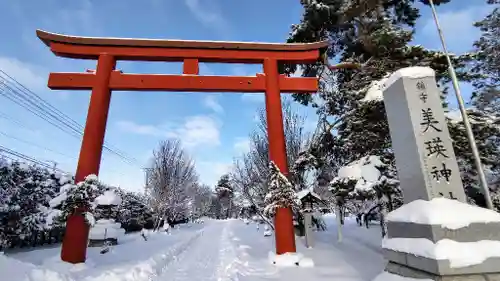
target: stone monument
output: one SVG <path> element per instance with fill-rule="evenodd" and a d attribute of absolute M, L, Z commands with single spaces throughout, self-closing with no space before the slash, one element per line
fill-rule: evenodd
<path fill-rule="evenodd" d="M 405 205 L 389 214 L 387 218 L 388 235 L 383 241 L 384 255 L 389 262 L 384 272 L 374 280 L 382 281 L 392 274 L 416 279 L 449 281 L 454 280 L 476 280 L 487 281 L 500 280 L 500 214 L 490 210 L 466 204 L 466 198 L 446 121 L 439 90 L 436 84 L 434 70 L 426 67 L 411 67 L 401 69 L 390 76 L 384 84 L 383 95 L 400 182 L 404 197 Z"/>

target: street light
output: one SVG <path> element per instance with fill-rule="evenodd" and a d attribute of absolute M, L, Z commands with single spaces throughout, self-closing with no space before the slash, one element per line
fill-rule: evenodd
<path fill-rule="evenodd" d="M 437 15 L 433 0 L 429 0 L 430 5 L 432 13 L 437 29 L 443 49 L 446 57 L 453 86 L 459 107 L 463 120 L 465 126 L 468 139 L 473 155 L 481 186 L 485 199 L 486 204 L 489 209 L 493 209 L 493 206 L 485 174 L 482 165 L 480 157 L 471 126 L 465 107 L 464 101 L 460 90 L 454 67 L 453 67 L 446 45 L 443 34 Z"/>

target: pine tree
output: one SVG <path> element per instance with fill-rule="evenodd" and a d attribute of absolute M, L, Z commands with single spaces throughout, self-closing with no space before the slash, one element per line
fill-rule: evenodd
<path fill-rule="evenodd" d="M 500 28 L 500 8 L 494 7 L 493 11 L 481 21 L 474 23 L 481 30 L 482 36 L 474 43 L 475 53 L 477 61 L 473 66 L 472 71 L 482 75 L 481 79 L 474 81 L 476 91 L 473 95 L 473 103 L 478 109 L 483 110 L 490 114 L 500 116 Z M 487 3 L 493 6 L 499 4 L 500 0 L 488 0 Z"/>
<path fill-rule="evenodd" d="M 226 218 L 230 217 L 231 210 L 233 197 L 233 192 L 234 192 L 230 182 L 230 178 L 228 174 L 224 174 L 226 175 L 221 176 L 215 188 L 215 191 L 222 205 L 223 211 L 221 211 L 225 213 Z"/>
<path fill-rule="evenodd" d="M 12 165 L 6 161 L 2 161 L 0 168 L 0 250 L 11 245 L 13 235 L 18 235 L 17 230 L 18 229 L 16 221 L 19 217 L 18 213 L 21 207 L 17 204 L 19 189 L 14 180 L 13 169 L 13 165 Z"/>
<path fill-rule="evenodd" d="M 152 218 L 152 213 L 150 208 L 148 208 L 147 203 L 144 197 L 137 193 L 133 192 L 125 191 L 121 189 L 117 189 L 117 191 L 120 195 L 122 199 L 121 203 L 118 207 L 118 211 L 117 222 L 121 223 L 123 228 L 124 228 L 128 231 L 140 230 L 145 227 L 148 220 Z"/>
<path fill-rule="evenodd" d="M 306 105 L 311 104 L 316 107 L 319 115 L 328 117 L 329 120 L 318 141 L 311 149 L 326 167 L 338 168 L 369 155 L 378 155 L 393 172 L 391 177 L 396 178 L 394 158 L 386 115 L 382 96 L 381 85 L 390 74 L 401 68 L 412 66 L 424 66 L 433 68 L 436 74 L 436 79 L 442 92 L 443 106 L 447 106 L 445 100 L 450 80 L 446 58 L 443 52 L 428 50 L 418 45 L 414 46 L 410 45 L 415 31 L 414 26 L 419 14 L 418 8 L 413 7 L 413 1 L 366 1 L 366 5 L 356 6 L 354 1 L 343 0 L 319 1 L 314 4 L 304 1 L 305 12 L 300 24 L 293 26 L 288 42 L 308 42 L 329 39 L 331 44 L 327 53 L 329 57 L 339 59 L 340 62 L 352 62 L 359 66 L 358 69 L 340 69 L 335 73 L 331 73 L 319 64 L 302 66 L 303 76 L 320 75 L 320 102 L 314 101 L 306 95 L 295 95 L 296 100 Z M 459 80 L 470 81 L 479 76 L 467 71 L 468 63 L 472 61 L 474 55 L 466 54 L 462 56 L 451 56 L 452 62 L 457 70 Z M 286 65 L 284 72 L 296 71 L 294 66 Z M 465 158 L 465 162 L 469 161 L 468 155 L 456 154 L 460 158 Z M 480 154 L 485 155 L 491 150 L 483 149 Z"/>
<path fill-rule="evenodd" d="M 270 174 L 268 194 L 265 197 L 264 202 L 266 206 L 264 209 L 264 215 L 270 218 L 274 216 L 277 209 L 282 208 L 292 208 L 292 210 L 297 210 L 298 206 L 298 199 L 292 185 L 288 179 L 283 175 L 278 167 L 275 163 L 271 161 L 269 165 Z"/>
<path fill-rule="evenodd" d="M 99 196 L 102 189 L 100 190 L 99 186 L 102 186 L 95 175 L 89 175 L 83 181 L 76 184 L 69 183 L 62 187 L 59 195 L 51 202 L 57 202 L 52 204 L 54 207 L 58 207 L 62 212 L 61 216 L 61 220 L 66 220 L 68 216 L 73 214 L 77 208 L 81 208 L 87 212 L 92 213 L 94 210 L 95 206 L 93 203 L 96 197 Z M 92 222 L 88 221 L 89 225 Z"/>

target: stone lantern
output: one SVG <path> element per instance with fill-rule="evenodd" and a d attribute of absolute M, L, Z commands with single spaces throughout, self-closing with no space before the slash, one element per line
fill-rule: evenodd
<path fill-rule="evenodd" d="M 307 189 L 308 190 L 303 190 L 297 193 L 297 196 L 300 201 L 301 205 L 301 209 L 304 217 L 304 225 L 305 235 L 306 247 L 313 247 L 314 245 L 312 230 L 313 230 L 312 217 L 314 206 L 323 203 L 323 201 L 320 196 L 311 190 Z"/>

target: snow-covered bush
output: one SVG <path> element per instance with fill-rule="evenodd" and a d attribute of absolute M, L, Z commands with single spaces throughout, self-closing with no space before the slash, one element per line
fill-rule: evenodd
<path fill-rule="evenodd" d="M 281 172 L 278 167 L 275 163 L 271 161 L 269 165 L 270 172 L 269 187 L 268 192 L 265 198 L 264 202 L 266 206 L 264 209 L 264 215 L 268 217 L 273 217 L 277 209 L 282 208 L 291 208 L 294 210 L 298 209 L 297 196 L 290 182 Z"/>
<path fill-rule="evenodd" d="M 84 214 L 89 224 L 93 224 L 94 218 L 92 214 L 95 206 L 94 202 L 95 198 L 104 192 L 113 188 L 98 182 L 96 176 L 88 176 L 85 181 L 75 185 L 72 177 L 34 165 L 29 165 L 15 161 L 8 161 L 0 157 L 0 248 L 35 246 L 62 241 L 67 216 L 79 205 L 86 207 L 90 211 Z M 117 214 L 111 214 L 118 224 L 120 223 L 134 230 L 140 230 L 148 225 L 153 225 L 151 211 L 142 195 L 122 190 L 116 187 L 115 191 L 124 199 L 114 212 Z M 98 209 L 97 217 L 101 216 Z"/>
<path fill-rule="evenodd" d="M 11 162 L 1 159 L 0 164 L 0 247 L 12 247 L 33 245 L 41 243 L 49 243 L 53 242 L 53 235 L 57 235 L 52 230 L 53 217 L 55 213 L 50 208 L 49 201 L 58 193 L 61 186 L 60 181 L 63 176 L 58 173 L 52 172 L 47 169 L 14 161 Z"/>
<path fill-rule="evenodd" d="M 94 201 L 100 194 L 98 177 L 94 175 L 89 175 L 83 181 L 78 183 L 79 184 L 68 183 L 62 187 L 58 196 L 51 200 L 51 207 L 56 208 L 61 210 L 61 217 L 57 220 L 62 221 L 66 221 L 66 219 L 78 209 L 83 210 L 92 214 L 95 208 Z M 89 220 L 90 215 L 86 215 L 85 217 L 88 223 L 91 224 Z"/>

